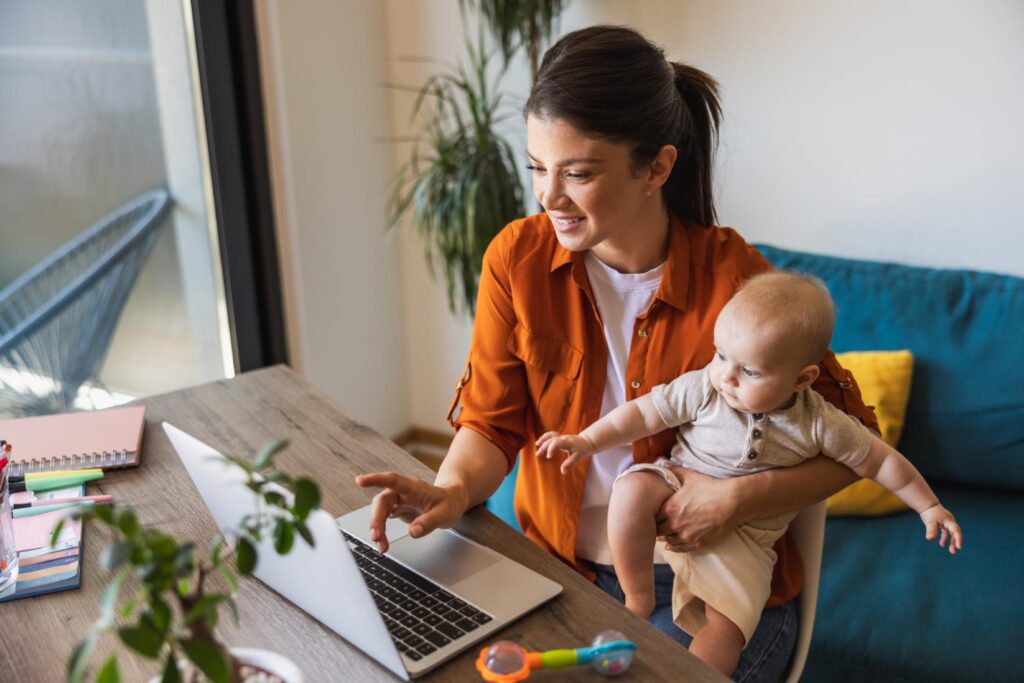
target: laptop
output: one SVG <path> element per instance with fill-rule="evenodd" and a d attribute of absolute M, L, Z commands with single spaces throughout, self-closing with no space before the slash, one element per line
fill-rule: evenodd
<path fill-rule="evenodd" d="M 259 560 L 253 575 L 404 680 L 421 676 L 559 594 L 563 587 L 518 563 L 451 530 L 439 530 L 418 539 L 409 538 L 405 522 L 391 519 L 386 522 L 390 548 L 386 555 L 379 554 L 369 539 L 370 505 L 334 519 L 322 509 L 312 512 L 306 522 L 315 540 L 315 549 L 298 538 L 288 555 L 278 556 L 269 537 L 258 547 Z M 224 464 L 217 450 L 164 421 L 162 426 L 220 529 L 236 529 L 240 519 L 255 508 L 256 494 L 245 486 L 245 474 L 238 468 Z"/>

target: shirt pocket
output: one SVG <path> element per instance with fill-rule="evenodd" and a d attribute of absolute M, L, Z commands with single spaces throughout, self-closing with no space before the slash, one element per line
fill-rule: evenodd
<path fill-rule="evenodd" d="M 528 398 L 532 413 L 531 417 L 535 433 L 539 435 L 547 431 L 562 431 L 576 391 L 583 360 L 583 352 L 564 341 L 528 330 L 518 323 L 508 340 L 507 349 L 524 363 L 527 380 Z"/>

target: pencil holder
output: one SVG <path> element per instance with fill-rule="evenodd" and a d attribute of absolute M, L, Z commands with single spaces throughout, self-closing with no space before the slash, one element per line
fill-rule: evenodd
<path fill-rule="evenodd" d="M 8 478 L 7 467 L 0 471 L 0 598 L 14 591 L 18 573 L 18 558 L 16 550 L 12 518 L 12 510 L 8 488 Z"/>

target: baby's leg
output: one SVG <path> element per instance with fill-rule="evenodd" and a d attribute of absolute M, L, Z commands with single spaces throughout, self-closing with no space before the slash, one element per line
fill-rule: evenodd
<path fill-rule="evenodd" d="M 655 607 L 653 569 L 653 551 L 657 533 L 656 516 L 665 500 L 674 492 L 661 476 L 653 472 L 640 471 L 627 474 L 615 482 L 611 495 L 608 512 L 608 538 L 616 573 L 625 595 L 627 608 L 645 618 L 649 617 Z"/>
<path fill-rule="evenodd" d="M 708 605 L 705 606 L 706 625 L 698 631 L 689 648 L 690 652 L 709 665 L 727 676 L 731 676 L 736 666 L 745 642 L 744 636 L 739 627 L 722 614 Z"/>

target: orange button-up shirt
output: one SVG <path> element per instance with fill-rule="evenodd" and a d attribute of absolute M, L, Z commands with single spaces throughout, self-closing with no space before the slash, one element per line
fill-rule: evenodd
<path fill-rule="evenodd" d="M 518 452 L 522 451 L 515 496 L 515 511 L 526 536 L 589 576 L 574 554 L 575 542 L 589 460 L 562 475 L 557 461 L 538 460 L 534 444 L 536 437 L 549 430 L 576 434 L 599 418 L 606 378 L 608 352 L 602 325 L 581 252 L 570 252 L 559 245 L 548 216 L 542 213 L 510 223 L 491 243 L 484 258 L 470 351 L 448 418 L 455 429 L 466 427 L 480 433 L 504 451 L 510 471 Z M 713 329 L 718 313 L 745 279 L 772 266 L 731 228 L 688 226 L 672 218 L 666 268 L 650 309 L 636 319 L 627 364 L 626 399 L 636 398 L 690 370 L 704 367 L 714 356 Z M 853 378 L 829 352 L 814 388 L 832 403 L 877 430 L 873 410 L 864 406 Z M 769 606 L 784 603 L 796 595 L 802 586 L 802 564 L 788 533 L 775 546 L 779 554 Z M 645 463 L 669 454 L 675 440 L 675 429 L 669 429 L 632 444 L 634 462 Z"/>

